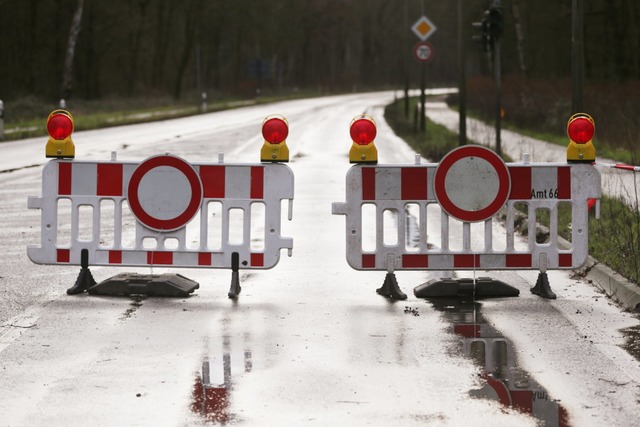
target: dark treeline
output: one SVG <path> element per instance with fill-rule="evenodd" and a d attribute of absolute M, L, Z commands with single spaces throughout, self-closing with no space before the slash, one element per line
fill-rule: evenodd
<path fill-rule="evenodd" d="M 413 88 L 417 85 L 418 65 L 412 56 L 412 47 L 418 40 L 409 28 L 424 13 L 439 27 L 430 40 L 437 52 L 428 66 L 429 84 L 457 84 L 458 0 L 66 0 L 0 0 L 0 100 L 34 95 L 44 99 L 67 97 L 97 99 L 108 96 L 168 95 L 177 99 L 197 96 L 201 91 L 251 97 L 259 86 L 264 92 L 300 90 L 349 91 L 403 86 L 407 69 Z M 568 79 L 571 75 L 571 0 L 502 0 L 505 19 L 504 54 L 504 73 L 535 79 Z M 636 0 L 584 0 L 585 22 L 585 75 L 587 79 L 623 82 L 640 78 L 640 3 Z M 490 60 L 472 40 L 471 22 L 479 19 L 490 0 L 464 0 L 469 76 L 491 75 Z M 68 85 L 64 86 L 65 65 L 73 19 L 80 5 L 82 9 Z"/>

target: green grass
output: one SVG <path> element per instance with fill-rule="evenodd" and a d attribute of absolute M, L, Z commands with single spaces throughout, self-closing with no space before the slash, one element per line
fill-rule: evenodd
<path fill-rule="evenodd" d="M 151 106 L 143 108 L 129 107 L 122 110 L 112 109 L 108 106 L 94 109 L 81 104 L 74 109 L 72 105 L 66 109 L 72 113 L 74 120 L 74 130 L 77 131 L 146 122 L 175 118 L 199 114 L 199 107 L 182 103 Z M 46 120 L 50 112 L 58 108 L 53 105 L 49 107 L 48 112 L 37 118 L 22 118 L 17 120 L 5 121 L 5 141 L 46 135 Z M 233 102 L 220 102 L 215 104 L 209 104 L 208 112 L 233 108 Z"/>
<path fill-rule="evenodd" d="M 72 100 L 67 103 L 66 109 L 73 115 L 75 131 L 147 122 L 200 114 L 201 101 L 197 100 L 185 101 L 176 101 L 168 97 L 150 96 L 139 98 L 122 98 L 116 97 L 90 101 L 84 100 Z M 4 107 L 5 112 L 4 125 L 4 141 L 42 136 L 46 135 L 46 120 L 51 111 L 60 108 L 54 103 L 46 102 L 32 96 L 28 96 L 11 102 L 5 102 Z M 319 92 L 300 91 L 284 95 L 276 96 L 263 96 L 253 99 L 243 99 L 227 97 L 223 98 L 209 98 L 206 112 L 211 112 L 236 108 L 253 104 L 263 104 L 290 99 L 319 96 Z"/>
<path fill-rule="evenodd" d="M 426 132 L 420 132 L 418 129 L 417 116 L 415 113 L 415 109 L 418 102 L 418 98 L 410 98 L 409 103 L 410 116 L 406 118 L 403 100 L 399 100 L 388 106 L 385 110 L 385 118 L 390 125 L 398 135 L 404 139 L 415 151 L 431 161 L 437 162 L 451 150 L 459 145 L 457 134 L 451 132 L 443 126 L 435 123 L 428 119 L 426 123 Z"/>
<path fill-rule="evenodd" d="M 603 197 L 601 201 L 601 219 L 590 218 L 589 227 L 590 238 L 589 243 L 589 251 L 592 256 L 610 267 L 635 283 L 640 285 L 640 215 L 637 204 L 632 210 L 620 200 L 607 197 Z"/>

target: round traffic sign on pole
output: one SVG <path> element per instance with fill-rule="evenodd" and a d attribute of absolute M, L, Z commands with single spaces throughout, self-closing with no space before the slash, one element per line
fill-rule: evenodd
<path fill-rule="evenodd" d="M 178 157 L 170 155 L 162 155 L 148 158 L 135 169 L 129 181 L 127 192 L 127 198 L 131 211 L 138 221 L 150 229 L 161 231 L 172 231 L 183 227 L 195 216 L 199 209 L 203 198 L 202 184 L 196 171 L 189 163 Z"/>
<path fill-rule="evenodd" d="M 436 198 L 444 211 L 449 215 L 461 221 L 468 222 L 476 222 L 486 220 L 497 214 L 509 198 L 511 187 L 511 180 L 508 168 L 504 162 L 496 153 L 489 149 L 481 146 L 468 145 L 454 149 L 443 158 L 436 169 L 434 179 L 434 189 Z"/>
<path fill-rule="evenodd" d="M 431 60 L 433 56 L 434 52 L 434 48 L 430 43 L 426 42 L 418 42 L 414 47 L 414 54 L 416 58 L 419 62 L 427 62 Z"/>

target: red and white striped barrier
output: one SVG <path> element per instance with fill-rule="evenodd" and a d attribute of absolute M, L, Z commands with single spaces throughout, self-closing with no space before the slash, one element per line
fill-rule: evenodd
<path fill-rule="evenodd" d="M 80 265 L 82 251 L 88 251 L 89 265 L 118 266 L 145 266 L 219 268 L 232 268 L 232 253 L 237 253 L 242 269 L 268 269 L 278 264 L 281 249 L 286 248 L 291 256 L 292 239 L 281 236 L 282 200 L 289 200 L 288 217 L 291 221 L 294 181 L 293 173 L 287 165 L 275 163 L 260 164 L 190 163 L 176 156 L 168 154 L 148 158 L 142 162 L 116 161 L 99 162 L 67 160 L 52 160 L 43 168 L 41 197 L 29 197 L 28 208 L 41 210 L 41 245 L 28 246 L 28 256 L 34 263 Z"/>
<path fill-rule="evenodd" d="M 614 169 L 618 169 L 630 171 L 635 172 L 640 172 L 640 166 L 637 166 L 625 164 L 614 164 L 597 162 L 595 166 L 601 166 Z"/>
<path fill-rule="evenodd" d="M 477 146 L 464 146 L 451 152 L 438 164 L 394 165 L 354 165 L 346 175 L 346 203 L 333 203 L 333 214 L 346 216 L 347 261 L 352 268 L 362 270 L 439 270 L 574 269 L 584 265 L 588 255 L 588 199 L 600 199 L 600 175 L 591 164 L 541 163 L 505 163 L 490 150 Z M 527 210 L 529 230 L 536 230 L 536 220 L 542 210 L 549 214 L 550 239 L 542 243 L 536 241 L 536 233 L 529 233 L 526 245 L 515 242 L 516 207 Z M 561 203 L 571 204 L 571 248 L 561 248 L 558 244 L 558 208 Z M 500 212 L 504 212 L 506 220 L 506 235 L 502 227 L 495 227 Z M 428 237 L 427 230 L 441 230 Z M 480 226 L 477 232 L 472 237 L 472 228 Z M 484 236 L 479 242 L 477 234 Z"/>

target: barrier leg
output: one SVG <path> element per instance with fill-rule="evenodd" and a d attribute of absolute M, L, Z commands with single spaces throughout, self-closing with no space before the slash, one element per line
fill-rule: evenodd
<path fill-rule="evenodd" d="M 403 300 L 407 300 L 407 295 L 401 291 L 398 284 L 394 273 L 387 272 L 383 285 L 375 291 L 378 293 L 378 294 L 392 299 Z"/>
<path fill-rule="evenodd" d="M 556 299 L 556 294 L 551 290 L 547 274 L 546 272 L 540 272 L 535 286 L 530 289 L 532 293 L 544 298 L 551 299 Z"/>
<path fill-rule="evenodd" d="M 87 290 L 91 287 L 96 284 L 88 265 L 88 249 L 81 249 L 81 269 L 78 277 L 74 285 L 66 291 L 68 295 L 72 295 L 82 293 Z"/>
<path fill-rule="evenodd" d="M 231 299 L 236 299 L 241 291 L 241 288 L 239 278 L 239 253 L 233 251 L 231 260 L 232 268 L 232 277 L 231 282 L 230 289 L 227 296 Z"/>

